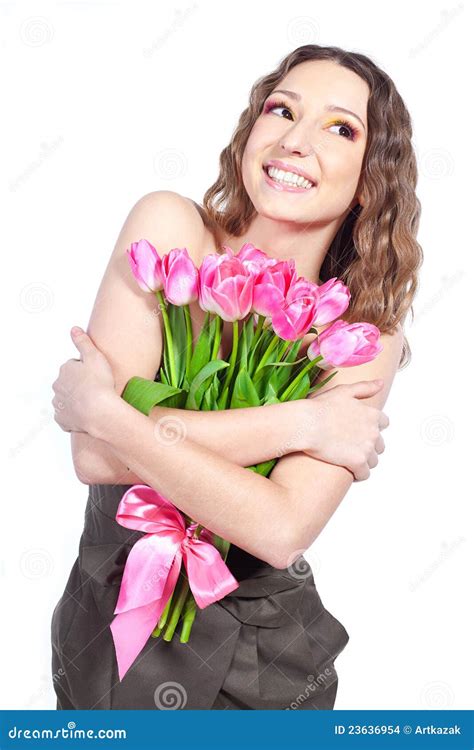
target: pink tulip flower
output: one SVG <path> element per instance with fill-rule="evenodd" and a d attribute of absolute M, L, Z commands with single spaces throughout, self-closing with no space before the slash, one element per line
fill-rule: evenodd
<path fill-rule="evenodd" d="M 343 284 L 336 276 L 318 287 L 319 297 L 316 317 L 312 324 L 316 327 L 322 326 L 335 320 L 341 316 L 348 308 L 351 295 L 348 287 Z"/>
<path fill-rule="evenodd" d="M 322 354 L 323 358 L 316 365 L 323 370 L 328 370 L 338 366 L 347 367 L 361 364 L 373 360 L 384 349 L 380 342 L 380 330 L 374 325 L 366 322 L 350 323 L 338 319 L 316 337 L 307 350 L 307 356 L 311 361 Z"/>
<path fill-rule="evenodd" d="M 179 306 L 186 305 L 198 298 L 198 271 L 189 255 L 187 248 L 175 248 L 162 257 L 162 272 L 164 280 L 164 287 L 166 299 L 173 304 Z"/>
<path fill-rule="evenodd" d="M 306 335 L 310 329 L 316 313 L 318 301 L 318 288 L 316 284 L 301 277 L 291 284 L 283 305 L 272 314 L 272 323 L 273 329 L 278 336 L 283 339 L 289 341 L 294 341 Z"/>
<path fill-rule="evenodd" d="M 131 243 L 130 250 L 126 250 L 132 272 L 138 284 L 143 291 L 148 292 L 155 292 L 163 289 L 164 283 L 161 260 L 155 248 L 145 239 L 141 239 L 140 241 Z"/>
<path fill-rule="evenodd" d="M 250 272 L 257 273 L 269 266 L 274 266 L 277 262 L 277 260 L 268 256 L 265 252 L 257 248 L 252 243 L 248 242 L 243 244 L 236 256 Z"/>
<path fill-rule="evenodd" d="M 223 320 L 231 322 L 245 318 L 248 314 L 252 304 L 254 276 L 245 266 L 241 260 L 235 256 L 230 248 L 225 247 L 225 254 L 212 253 L 204 257 L 199 272 L 199 305 L 203 310 L 217 313 Z"/>
<path fill-rule="evenodd" d="M 261 270 L 256 276 L 254 282 L 254 289 L 252 310 L 259 315 L 271 316 L 283 307 L 289 290 L 293 283 L 295 283 L 297 274 L 294 259 L 289 259 L 291 260 L 278 262 Z"/>

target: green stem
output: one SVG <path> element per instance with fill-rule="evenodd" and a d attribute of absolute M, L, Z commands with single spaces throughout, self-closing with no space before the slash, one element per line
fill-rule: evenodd
<path fill-rule="evenodd" d="M 323 356 L 319 356 L 313 360 L 310 360 L 295 378 L 287 387 L 283 393 L 279 398 L 281 402 L 285 401 L 293 390 L 298 384 L 307 372 L 321 360 Z"/>
<path fill-rule="evenodd" d="M 180 585 L 177 598 L 172 611 L 164 633 L 162 638 L 166 641 L 170 641 L 172 638 L 174 633 L 183 607 L 189 591 L 189 581 L 186 575 L 183 575 Z"/>
<path fill-rule="evenodd" d="M 262 330 L 265 317 L 264 315 L 259 315 L 257 325 L 255 329 L 252 341 L 252 347 L 256 344 L 260 335 Z"/>
<path fill-rule="evenodd" d="M 160 307 L 162 314 L 166 340 L 165 344 L 167 348 L 170 366 L 171 385 L 177 387 L 178 383 L 176 369 L 174 351 L 173 339 L 167 311 L 166 304 L 162 290 L 158 290 L 156 293 L 160 303 Z"/>
<path fill-rule="evenodd" d="M 189 304 L 185 304 L 184 307 L 184 311 L 186 326 L 186 377 L 189 384 L 190 365 L 191 365 L 193 344 L 192 327 L 191 317 L 190 313 Z"/>
<path fill-rule="evenodd" d="M 166 623 L 168 615 L 170 610 L 171 604 L 173 597 L 173 592 L 168 600 L 165 608 L 162 613 L 156 626 L 152 633 L 152 637 L 157 637 L 160 635 L 161 631 Z"/>
<path fill-rule="evenodd" d="M 187 575 L 183 573 L 173 593 L 173 599 L 171 611 L 165 620 L 160 620 L 157 627 L 161 630 L 166 622 L 167 626 L 163 639 L 168 641 L 172 639 L 177 624 L 184 606 L 185 609 L 183 617 L 186 615 L 189 621 L 186 626 L 188 638 L 195 615 L 191 615 L 186 608 L 186 604 L 189 599 L 194 600 L 192 593 L 189 586 L 189 581 Z M 194 532 L 193 537 L 198 538 L 204 526 L 199 523 Z M 193 521 L 185 513 L 186 525 L 189 526 Z"/>
<path fill-rule="evenodd" d="M 259 371 L 267 361 L 276 345 L 281 341 L 280 337 L 275 333 L 260 361 L 256 369 L 255 374 L 259 372 Z"/>
<path fill-rule="evenodd" d="M 231 381 L 232 376 L 234 371 L 236 362 L 238 347 L 239 334 L 238 319 L 233 322 L 233 341 L 231 354 L 229 362 L 229 366 L 227 369 L 226 376 L 224 382 L 222 386 L 222 394 L 223 396 Z M 226 408 L 226 404 L 219 402 L 219 406 L 222 410 Z"/>
<path fill-rule="evenodd" d="M 189 639 L 193 623 L 196 615 L 197 605 L 193 595 L 190 591 L 188 597 L 184 605 L 183 611 L 182 626 L 180 637 L 180 642 L 187 643 Z"/>
<path fill-rule="evenodd" d="M 220 317 L 216 314 L 214 319 L 216 324 L 215 327 L 215 333 L 212 352 L 211 356 L 211 360 L 217 359 L 218 352 L 221 340 L 222 332 L 222 321 Z"/>

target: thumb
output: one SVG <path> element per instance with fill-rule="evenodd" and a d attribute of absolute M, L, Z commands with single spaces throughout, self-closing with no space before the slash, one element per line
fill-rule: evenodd
<path fill-rule="evenodd" d="M 76 347 L 82 355 L 86 355 L 96 349 L 92 341 L 86 332 L 80 327 L 74 326 L 71 330 L 71 337 Z"/>
<path fill-rule="evenodd" d="M 383 379 L 373 379 L 375 380 L 360 381 L 351 385 L 352 391 L 352 395 L 358 398 L 365 398 L 370 396 L 380 390 L 384 383 Z"/>

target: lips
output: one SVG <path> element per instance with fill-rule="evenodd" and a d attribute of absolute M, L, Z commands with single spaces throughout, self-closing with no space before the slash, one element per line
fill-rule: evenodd
<path fill-rule="evenodd" d="M 312 176 L 298 166 L 276 160 L 270 160 L 269 162 L 263 165 L 266 172 L 270 166 L 280 170 L 293 173 L 299 176 L 303 177 L 313 184 L 311 185 L 316 187 L 317 182 Z"/>
<path fill-rule="evenodd" d="M 282 182 L 274 180 L 268 173 L 268 167 L 274 165 L 262 165 L 262 170 L 264 173 L 265 179 L 275 188 L 289 192 L 300 193 L 309 192 L 317 186 L 313 182 L 310 188 L 305 187 L 301 187 L 297 185 L 290 182 Z"/>

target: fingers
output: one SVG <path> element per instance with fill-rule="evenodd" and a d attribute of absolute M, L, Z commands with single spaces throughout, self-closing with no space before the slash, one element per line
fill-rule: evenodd
<path fill-rule="evenodd" d="M 355 481 L 363 481 L 369 478 L 370 476 L 370 470 L 367 464 L 364 465 L 359 467 L 353 472 L 355 479 Z"/>
<path fill-rule="evenodd" d="M 375 448 L 369 452 L 365 461 L 363 461 L 351 470 L 353 474 L 356 481 L 364 481 L 370 477 L 370 469 L 374 469 L 379 463 L 379 459 Z M 382 440 L 381 436 L 379 440 Z"/>
<path fill-rule="evenodd" d="M 379 454 L 384 452 L 385 448 L 385 444 L 382 436 L 380 435 L 377 439 L 374 446 L 375 447 L 375 451 Z"/>
<path fill-rule="evenodd" d="M 383 412 L 380 412 L 379 423 L 379 429 L 384 429 L 388 427 L 389 425 L 389 419 L 387 415 Z"/>
<path fill-rule="evenodd" d="M 383 386 L 383 380 L 379 379 L 380 380 L 373 380 L 359 381 L 355 383 L 347 384 L 343 384 L 338 387 L 347 387 L 350 391 L 351 395 L 357 398 L 367 398 L 372 396 L 380 390 Z"/>

